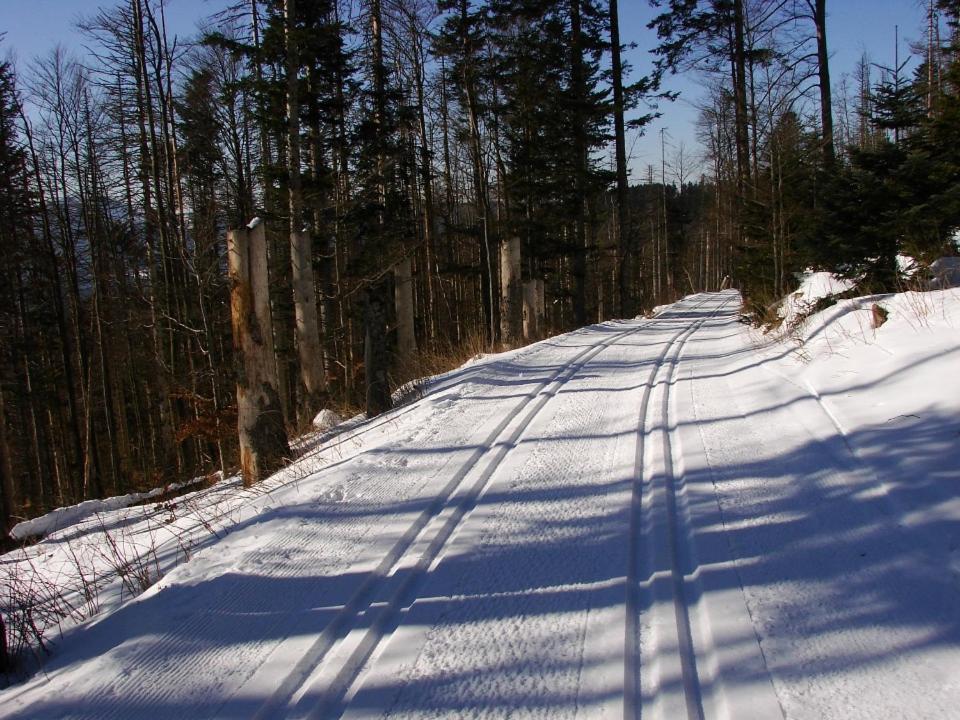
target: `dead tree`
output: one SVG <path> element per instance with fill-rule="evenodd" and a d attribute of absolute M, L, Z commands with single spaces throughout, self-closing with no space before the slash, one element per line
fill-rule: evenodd
<path fill-rule="evenodd" d="M 265 230 L 262 222 L 255 220 L 249 227 L 228 231 L 228 248 L 234 357 L 237 364 L 237 392 L 240 457 L 244 484 L 248 486 L 268 476 L 282 466 L 290 453 L 277 386 L 275 358 L 272 347 L 272 324 L 270 310 Z"/>
<path fill-rule="evenodd" d="M 320 341 L 310 234 L 303 230 L 303 206 L 300 170 L 300 112 L 298 95 L 299 51 L 299 40 L 296 35 L 296 13 L 295 0 L 286 0 L 284 8 L 287 51 L 287 93 L 288 141 L 287 156 L 289 179 L 289 211 L 291 260 L 297 346 L 299 356 L 302 392 L 301 407 L 302 419 L 309 419 L 325 402 L 327 390 L 323 368 L 323 357 Z"/>

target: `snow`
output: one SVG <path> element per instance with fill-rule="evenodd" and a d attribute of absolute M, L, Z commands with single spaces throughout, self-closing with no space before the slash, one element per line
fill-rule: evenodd
<path fill-rule="evenodd" d="M 58 508 L 46 514 L 19 523 L 13 527 L 9 534 L 12 539 L 21 541 L 30 538 L 46 536 L 60 529 L 77 525 L 89 518 L 145 501 L 207 481 L 207 478 L 196 478 L 189 481 L 152 489 L 146 492 L 134 493 L 102 499 L 88 500 L 75 505 Z M 219 471 L 215 477 L 221 477 Z"/>
<path fill-rule="evenodd" d="M 798 289 L 786 297 L 779 310 L 780 316 L 783 320 L 785 327 L 791 328 L 812 311 L 819 300 L 830 296 L 839 294 L 851 289 L 854 285 L 853 281 L 839 278 L 830 272 L 808 270 L 803 275 Z"/>
<path fill-rule="evenodd" d="M 764 337 L 737 320 L 735 291 L 690 296 L 650 318 L 600 324 L 500 355 L 488 355 L 423 384 L 416 400 L 372 421 L 352 420 L 302 443 L 300 460 L 255 488 L 243 490 L 234 478 L 170 504 L 108 509 L 0 562 L 8 578 L 36 577 L 79 583 L 75 566 L 101 572 L 95 606 L 68 618 L 42 673 L 0 692 L 0 718 L 573 717 L 897 718 L 948 717 L 960 704 L 960 462 L 957 454 L 960 410 L 960 289 L 845 299 L 802 322 L 799 307 L 845 287 L 830 276 L 810 276 L 789 306 L 797 308 L 793 333 Z M 152 572 L 149 589 L 134 592 L 114 577 L 117 545 Z M 874 328 L 874 304 L 887 309 L 887 321 Z"/>
<path fill-rule="evenodd" d="M 314 429 L 321 432 L 325 432 L 333 429 L 343 422 L 339 415 L 330 409 L 323 409 L 313 418 L 312 425 Z"/>

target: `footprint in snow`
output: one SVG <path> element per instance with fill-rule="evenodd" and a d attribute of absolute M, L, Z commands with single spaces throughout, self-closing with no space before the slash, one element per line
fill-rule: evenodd
<path fill-rule="evenodd" d="M 320 494 L 318 498 L 318 503 L 342 503 L 346 498 L 346 492 L 344 488 L 340 486 L 337 486 L 325 489 Z"/>

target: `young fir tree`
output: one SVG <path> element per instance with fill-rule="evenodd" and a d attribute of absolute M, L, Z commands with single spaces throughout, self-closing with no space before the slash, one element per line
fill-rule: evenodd
<path fill-rule="evenodd" d="M 594 2 L 542 0 L 519 3 L 492 2 L 491 9 L 498 102 L 494 111 L 499 119 L 505 162 L 501 190 L 507 211 L 505 233 L 521 236 L 530 274 L 552 273 L 556 292 L 569 299 L 570 315 L 566 322 L 581 325 L 597 311 L 588 298 L 587 285 L 597 258 L 596 245 L 587 227 L 595 227 L 602 197 L 609 187 L 613 176 L 599 167 L 596 151 L 607 143 L 611 111 L 608 89 L 602 85 L 600 58 L 607 45 L 606 13 Z M 557 272 L 567 266 L 570 272 Z"/>

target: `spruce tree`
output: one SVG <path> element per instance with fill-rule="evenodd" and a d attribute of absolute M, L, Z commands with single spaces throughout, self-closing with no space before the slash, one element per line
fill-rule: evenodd
<path fill-rule="evenodd" d="M 10 274 L 26 260 L 27 249 L 23 244 L 32 213 L 32 202 L 24 186 L 26 154 L 18 136 L 17 122 L 19 113 L 15 74 L 9 62 L 1 61 L 0 66 L 0 247 L 4 248 L 5 258 L 0 294 L 0 364 L 3 370 L 0 374 L 0 532 L 8 528 L 15 498 L 12 450 L 6 428 L 11 427 L 5 412 L 4 392 L 15 379 L 6 372 L 14 367 L 15 357 L 12 352 L 23 352 L 25 348 L 16 348 L 17 303 L 16 284 Z M 6 659 L 0 655 L 0 662 Z"/>

